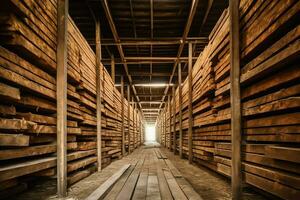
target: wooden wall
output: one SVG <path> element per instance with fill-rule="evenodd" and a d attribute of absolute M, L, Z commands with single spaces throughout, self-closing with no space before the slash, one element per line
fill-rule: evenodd
<path fill-rule="evenodd" d="M 43 177 L 55 177 L 56 172 L 56 64 L 57 4 L 56 0 L 43 1 L 37 0 L 5 0 L 0 3 L 0 97 L 0 198 L 5 198 L 11 194 L 15 194 L 28 188 L 27 182 Z M 68 29 L 68 49 L 67 62 L 68 66 L 67 117 L 67 156 L 68 186 L 96 171 L 97 160 L 96 153 L 96 80 L 95 57 L 94 53 L 70 17 L 69 16 Z M 101 67 L 102 101 L 102 166 L 106 166 L 115 159 L 121 158 L 122 137 L 121 132 L 121 94 L 115 87 L 110 75 L 102 65 Z M 132 110 L 137 117 L 135 122 L 130 115 L 131 122 L 130 126 L 131 134 L 135 134 L 136 138 L 140 138 L 141 130 L 141 117 L 136 110 Z M 125 98 L 125 133 L 126 138 L 128 134 L 127 107 L 128 102 Z M 139 147 L 140 140 L 132 141 L 132 146 Z"/>
<path fill-rule="evenodd" d="M 300 78 L 299 53 L 300 47 L 299 40 L 300 28 L 299 21 L 300 1 L 253 1 L 241 0 L 240 5 L 241 71 L 240 79 L 242 110 L 242 173 L 244 182 L 266 192 L 284 199 L 297 199 L 300 195 L 300 97 Z M 231 177 L 231 137 L 230 76 L 229 15 L 226 9 L 209 36 L 209 42 L 194 64 L 192 76 L 193 80 L 192 90 L 193 96 L 193 162 L 203 165 L 228 177 Z M 183 104 L 183 156 L 188 157 L 188 82 L 184 81 L 182 98 Z M 171 106 L 176 105 L 176 130 L 180 131 L 178 121 L 179 117 L 178 100 L 179 96 L 177 87 L 175 98 L 171 101 Z M 163 116 L 168 110 L 164 110 L 160 117 L 159 126 L 164 126 Z M 179 150 L 179 133 L 176 132 L 177 150 Z M 160 131 L 163 145 L 165 132 Z"/>

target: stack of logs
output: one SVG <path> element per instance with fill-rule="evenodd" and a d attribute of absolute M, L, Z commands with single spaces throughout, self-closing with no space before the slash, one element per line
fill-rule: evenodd
<path fill-rule="evenodd" d="M 300 28 L 299 21 L 300 1 L 255 1 L 241 0 L 240 5 L 241 69 L 240 81 L 241 87 L 242 117 L 242 166 L 243 180 L 250 185 L 284 199 L 297 199 L 300 195 L 300 111 L 300 68 L 299 64 L 300 40 Z M 230 77 L 229 15 L 226 9 L 209 35 L 209 42 L 194 64 L 192 76 L 193 82 L 192 88 L 193 100 L 193 139 L 192 143 L 193 161 L 229 177 L 231 176 L 231 134 Z M 187 80 L 183 83 L 182 101 L 183 127 L 183 155 L 188 156 L 188 139 L 187 135 L 188 123 L 188 85 Z M 179 94 L 177 89 L 171 105 L 176 107 L 176 130 L 179 131 Z M 159 124 L 164 127 L 163 112 L 159 119 Z M 179 149 L 179 137 L 177 132 L 177 149 Z M 171 113 L 172 122 L 171 126 L 174 127 L 173 118 L 175 114 Z"/>
<path fill-rule="evenodd" d="M 27 188 L 27 183 L 40 177 L 56 177 L 56 59 L 57 37 L 57 0 L 46 1 L 34 0 L 5 0 L 0 3 L 0 25 L 1 29 L 0 36 L 1 41 L 0 52 L 0 179 L 0 198 L 5 198 L 10 194 L 15 194 Z M 68 74 L 67 95 L 67 158 L 68 186 L 95 172 L 97 163 L 96 150 L 96 80 L 95 55 L 86 41 L 70 17 L 68 23 L 67 53 Z M 122 136 L 121 131 L 122 120 L 121 115 L 121 94 L 115 87 L 110 75 L 101 65 L 102 105 L 102 166 L 106 166 L 114 159 L 121 157 Z M 135 128 L 131 125 L 130 129 L 135 130 L 137 136 L 142 133 L 141 126 L 141 118 L 137 111 L 132 110 L 136 116 Z M 125 110 L 125 127 L 128 131 L 126 108 L 129 103 L 124 98 Z M 138 140 L 131 144 L 136 147 L 140 144 Z"/>

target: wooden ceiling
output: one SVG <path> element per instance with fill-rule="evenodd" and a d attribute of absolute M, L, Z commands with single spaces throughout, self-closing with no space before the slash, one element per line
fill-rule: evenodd
<path fill-rule="evenodd" d="M 182 64 L 182 78 L 185 79 L 187 75 L 187 65 L 188 47 L 187 42 L 193 42 L 193 56 L 196 58 L 203 49 L 206 44 L 208 35 L 223 11 L 228 5 L 228 1 L 220 0 L 71 0 L 69 3 L 69 11 L 72 18 L 93 49 L 95 46 L 95 18 L 99 18 L 101 25 L 102 61 L 109 72 L 112 55 L 114 57 L 116 65 L 116 84 L 120 84 L 120 76 L 123 75 L 125 79 L 125 85 L 130 85 L 131 91 L 143 112 L 147 122 L 155 122 L 157 114 L 146 114 L 152 111 L 143 109 L 156 108 L 164 108 L 164 103 L 156 103 L 167 100 L 166 95 L 170 94 L 170 86 L 161 87 L 139 86 L 135 84 L 143 84 L 168 83 L 176 84 L 177 80 L 177 66 L 179 59 Z M 146 102 L 153 102 L 152 104 Z"/>

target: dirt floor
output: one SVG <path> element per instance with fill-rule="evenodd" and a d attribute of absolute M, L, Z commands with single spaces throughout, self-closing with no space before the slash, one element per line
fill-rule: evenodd
<path fill-rule="evenodd" d="M 180 159 L 178 155 L 175 156 L 172 152 L 164 148 L 160 148 L 160 150 L 173 164 L 179 171 L 184 179 L 185 179 L 204 200 L 226 200 L 231 198 L 230 182 L 226 178 L 203 167 L 189 164 L 186 159 Z M 124 165 L 130 163 L 135 164 L 141 153 L 141 148 L 153 148 L 153 144 L 148 145 L 136 150 L 131 154 L 119 160 L 115 161 L 105 168 L 100 172 L 95 173 L 71 186 L 68 191 L 68 199 L 73 199 L 75 200 L 84 199 Z M 23 200 L 40 200 L 44 199 L 53 200 L 57 200 L 56 191 L 56 179 L 46 181 L 40 180 L 39 184 L 32 183 L 34 186 L 26 192 L 12 199 Z M 262 200 L 266 198 L 251 190 L 244 193 L 244 199 L 251 200 Z"/>

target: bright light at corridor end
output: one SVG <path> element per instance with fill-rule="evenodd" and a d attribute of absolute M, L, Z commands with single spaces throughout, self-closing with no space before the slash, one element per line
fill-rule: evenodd
<path fill-rule="evenodd" d="M 155 142 L 156 140 L 156 132 L 155 125 L 152 125 L 146 124 L 146 133 L 145 138 L 146 142 Z"/>
<path fill-rule="evenodd" d="M 162 87 L 171 86 L 174 84 L 162 83 L 151 83 L 147 84 L 134 84 L 134 86 L 141 87 Z"/>

